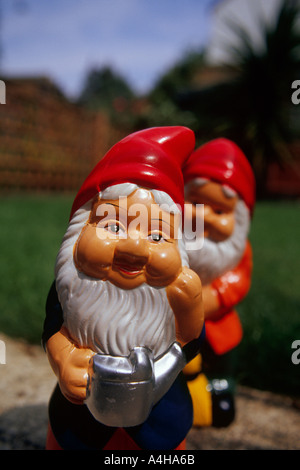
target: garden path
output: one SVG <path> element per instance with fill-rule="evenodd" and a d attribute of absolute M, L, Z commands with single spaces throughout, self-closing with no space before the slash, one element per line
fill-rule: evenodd
<path fill-rule="evenodd" d="M 0 450 L 39 450 L 44 448 L 47 429 L 47 403 L 56 381 L 45 354 L 41 347 L 10 339 L 0 334 L 0 340 L 4 341 L 6 346 L 6 364 L 0 364 Z M 237 396 L 237 416 L 235 422 L 227 429 L 192 429 L 187 437 L 187 450 L 300 450 L 300 404 L 291 398 L 273 394 L 269 392 L 255 390 L 239 386 Z"/>

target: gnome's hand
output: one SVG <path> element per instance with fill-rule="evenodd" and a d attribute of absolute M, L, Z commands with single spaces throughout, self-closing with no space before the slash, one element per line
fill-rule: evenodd
<path fill-rule="evenodd" d="M 177 339 L 182 345 L 200 336 L 204 321 L 204 313 L 202 297 L 202 286 L 199 276 L 192 270 L 184 266 L 177 277 L 166 289 L 166 291 L 170 305 L 174 313 L 176 321 L 176 329 Z"/>
<path fill-rule="evenodd" d="M 208 320 L 214 321 L 218 320 L 223 317 L 224 314 L 228 313 L 231 309 L 222 306 L 220 302 L 220 297 L 217 289 L 211 284 L 206 284 L 208 285 L 203 286 L 203 299 L 205 314 L 205 319 Z"/>
<path fill-rule="evenodd" d="M 62 327 L 60 331 L 51 337 L 47 342 L 46 348 L 49 361 L 53 370 L 58 378 L 61 391 L 66 398 L 73 403 L 78 404 L 82 404 L 86 397 L 87 384 L 91 358 L 95 353 L 91 350 L 87 348 L 78 348 L 71 340 L 65 327 Z"/>

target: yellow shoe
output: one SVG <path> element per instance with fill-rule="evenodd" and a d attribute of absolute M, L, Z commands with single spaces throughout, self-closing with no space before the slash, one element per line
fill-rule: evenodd
<path fill-rule="evenodd" d="M 202 368 L 202 358 L 200 354 L 199 354 L 196 356 L 184 367 L 183 372 L 187 379 L 190 377 L 188 376 L 195 376 L 199 374 Z"/>
<path fill-rule="evenodd" d="M 201 373 L 194 379 L 187 382 L 188 387 L 192 398 L 193 406 L 194 417 L 193 422 L 193 426 L 198 427 L 206 427 L 212 425 L 212 401 L 211 394 L 209 390 L 209 383 L 205 375 Z"/>

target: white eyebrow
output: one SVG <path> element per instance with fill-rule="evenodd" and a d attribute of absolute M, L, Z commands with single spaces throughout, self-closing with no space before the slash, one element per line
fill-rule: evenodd
<path fill-rule="evenodd" d="M 229 198 L 233 198 L 233 197 L 237 196 L 237 195 L 236 191 L 235 191 L 227 185 L 222 185 L 222 189 L 225 196 Z"/>

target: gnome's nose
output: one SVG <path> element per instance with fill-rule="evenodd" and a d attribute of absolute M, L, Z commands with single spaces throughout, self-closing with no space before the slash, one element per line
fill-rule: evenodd
<path fill-rule="evenodd" d="M 142 238 L 138 237 L 139 238 L 131 238 L 123 239 L 119 240 L 115 250 L 114 260 L 114 264 L 118 265 L 127 265 L 133 269 L 140 269 L 147 263 L 149 254 L 147 245 L 146 241 Z"/>

